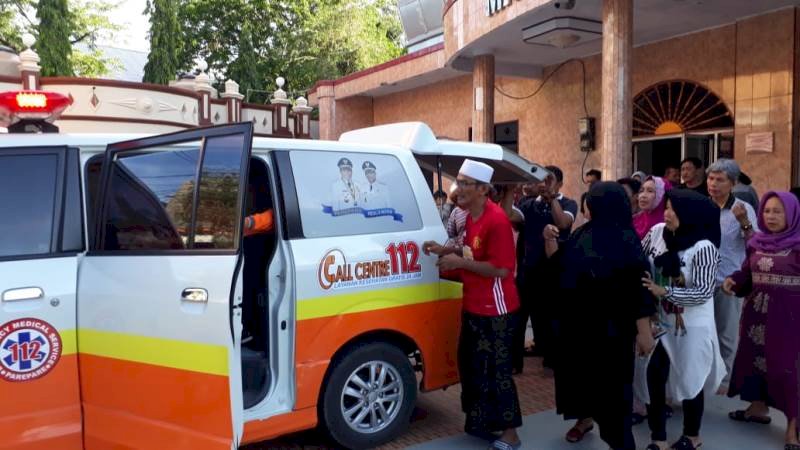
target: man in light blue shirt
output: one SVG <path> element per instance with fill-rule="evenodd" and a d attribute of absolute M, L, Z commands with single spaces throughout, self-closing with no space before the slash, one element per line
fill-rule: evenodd
<path fill-rule="evenodd" d="M 746 243 L 756 230 L 757 216 L 752 206 L 734 196 L 733 191 L 741 172 L 739 166 L 734 160 L 721 158 L 711 165 L 707 171 L 707 185 L 710 198 L 721 208 L 720 219 L 721 234 L 720 255 L 721 259 L 718 270 L 714 300 L 716 325 L 719 341 L 721 354 L 725 362 L 727 372 L 721 390 L 727 390 L 732 367 L 738 344 L 738 334 L 743 299 L 725 294 L 721 289 L 724 279 L 739 270 L 746 257 Z"/>

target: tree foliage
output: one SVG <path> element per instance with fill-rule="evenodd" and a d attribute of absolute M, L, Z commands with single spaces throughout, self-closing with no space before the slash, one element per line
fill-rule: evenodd
<path fill-rule="evenodd" d="M 150 52 L 144 70 L 144 77 L 142 81 L 166 85 L 170 81 L 174 79 L 178 68 L 178 54 L 180 53 L 181 41 L 177 12 L 177 2 L 173 0 L 148 0 L 146 12 L 150 14 L 150 30 L 149 34 L 150 44 Z"/>
<path fill-rule="evenodd" d="M 401 55 L 403 50 L 400 40 L 402 34 L 395 2 L 391 0 L 295 0 L 288 2 L 273 0 L 183 0 L 179 13 L 179 20 L 184 33 L 184 47 L 180 60 L 183 69 L 190 69 L 196 58 L 204 58 L 218 81 L 231 78 L 240 83 L 243 94 L 248 89 L 275 90 L 273 79 L 280 75 L 287 79 L 287 90 L 298 95 L 321 79 L 337 78 Z M 253 47 L 251 55 L 249 47 L 251 41 Z M 266 93 L 262 93 L 262 100 L 266 100 Z M 239 60 L 248 62 L 246 67 Z"/>
<path fill-rule="evenodd" d="M 71 18 L 67 0 L 40 0 L 35 14 L 39 22 L 39 34 L 35 48 L 41 60 L 42 76 L 70 76 L 74 74 L 70 57 L 72 50 L 69 38 L 72 34 L 73 24 Z"/>
<path fill-rule="evenodd" d="M 77 75 L 90 77 L 104 75 L 120 64 L 116 60 L 106 57 L 97 49 L 96 44 L 99 39 L 111 40 L 115 34 L 122 27 L 111 20 L 116 4 L 114 0 L 67 0 L 69 31 L 66 35 L 71 48 L 66 54 L 71 62 L 74 71 Z M 6 45 L 17 51 L 23 50 L 21 35 L 26 31 L 32 32 L 40 40 L 40 25 L 38 17 L 38 10 L 41 5 L 47 7 L 53 0 L 0 0 L 0 45 Z"/>

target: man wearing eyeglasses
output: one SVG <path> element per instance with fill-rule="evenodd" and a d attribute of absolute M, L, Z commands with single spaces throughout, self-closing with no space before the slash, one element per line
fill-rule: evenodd
<path fill-rule="evenodd" d="M 458 174 L 455 194 L 457 205 L 467 211 L 465 243 L 461 248 L 446 247 L 431 241 L 423 243 L 423 252 L 439 255 L 438 266 L 441 272 L 460 271 L 463 284 L 463 304 L 461 332 L 459 339 L 458 362 L 462 388 L 462 409 L 466 415 L 465 432 L 492 441 L 491 449 L 519 449 L 522 445 L 515 429 L 521 426 L 521 415 L 518 397 L 512 374 L 511 348 L 516 328 L 516 312 L 520 306 L 514 279 L 516 260 L 511 223 L 502 208 L 489 199 L 493 169 L 480 161 L 465 160 Z"/>

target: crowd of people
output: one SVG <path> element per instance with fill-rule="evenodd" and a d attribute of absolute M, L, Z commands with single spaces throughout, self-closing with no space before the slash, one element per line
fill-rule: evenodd
<path fill-rule="evenodd" d="M 731 421 L 770 424 L 770 407 L 786 414 L 785 450 L 800 450 L 797 421 L 800 404 L 800 203 L 796 191 L 767 193 L 759 200 L 750 180 L 732 159 L 719 159 L 706 168 L 698 158 L 686 158 L 679 167 L 667 167 L 662 177 L 638 172 L 614 182 L 603 181 L 599 170 L 588 171 L 584 179 L 589 188 L 577 202 L 561 194 L 564 173 L 557 167 L 548 165 L 548 180 L 523 186 L 491 185 L 492 167 L 466 159 L 449 195 L 439 191 L 435 196 L 450 239 L 444 243 L 425 242 L 424 252 L 438 254 L 441 274 L 464 283 L 464 304 L 458 356 L 467 433 L 491 441 L 489 449 L 508 450 L 522 448 L 516 429 L 521 423 L 519 402 L 513 376 L 524 371 L 525 355 L 541 356 L 543 366 L 555 375 L 557 412 L 574 423 L 564 438 L 577 443 L 597 425 L 602 439 L 614 450 L 635 450 L 632 426 L 647 421 L 651 438 L 646 450 L 692 450 L 702 447 L 701 429 L 706 395 L 729 395 L 750 403 L 746 409 L 729 412 Z M 682 405 L 683 435 L 667 437 L 666 424 L 674 405 Z M 530 319 L 534 344 L 525 339 Z"/>

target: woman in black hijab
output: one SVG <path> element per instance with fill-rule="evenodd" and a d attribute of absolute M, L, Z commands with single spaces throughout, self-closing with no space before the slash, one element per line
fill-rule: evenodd
<path fill-rule="evenodd" d="M 646 366 L 646 391 L 636 393 L 648 403 L 648 419 L 652 441 L 646 450 L 694 450 L 702 445 L 700 431 L 704 408 L 704 390 L 715 392 L 726 373 L 724 362 L 721 357 L 714 319 L 713 298 L 719 261 L 720 229 L 720 209 L 708 198 L 692 190 L 676 189 L 666 194 L 665 222 L 654 226 L 644 238 L 642 244 L 646 255 L 652 263 L 652 274 L 642 279 L 643 283 L 659 301 L 658 323 L 664 334 L 658 338 L 658 343 Z M 681 437 L 669 447 L 667 440 L 665 402 L 666 396 L 683 404 L 683 432 Z"/>
<path fill-rule="evenodd" d="M 546 252 L 559 263 L 561 276 L 560 282 L 564 293 L 556 305 L 558 311 L 556 329 L 558 348 L 555 369 L 557 411 L 567 419 L 592 417 L 599 424 L 601 437 L 613 450 L 634 450 L 635 446 L 630 421 L 635 350 L 642 354 L 648 354 L 654 346 L 649 318 L 655 313 L 654 298 L 641 286 L 641 276 L 649 267 L 632 224 L 631 207 L 627 193 L 621 185 L 611 182 L 598 182 L 591 187 L 587 199 L 591 220 L 575 231 L 561 249 L 557 251 L 557 230 L 545 228 Z"/>

